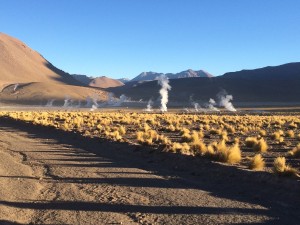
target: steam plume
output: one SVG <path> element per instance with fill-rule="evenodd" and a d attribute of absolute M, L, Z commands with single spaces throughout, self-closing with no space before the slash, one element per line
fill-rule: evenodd
<path fill-rule="evenodd" d="M 13 91 L 15 92 L 17 89 L 19 85 L 18 83 L 14 85 L 14 87 Z"/>
<path fill-rule="evenodd" d="M 160 91 L 159 92 L 161 96 L 161 108 L 160 108 L 162 112 L 166 112 L 167 111 L 168 95 L 168 91 L 171 90 L 171 86 L 169 85 L 169 81 L 167 77 L 164 75 L 160 75 L 162 76 L 158 77 L 158 83 L 161 87 Z"/>
<path fill-rule="evenodd" d="M 209 101 L 208 108 L 213 111 L 218 111 L 220 110 L 215 107 L 216 103 L 214 99 L 210 98 Z"/>
<path fill-rule="evenodd" d="M 69 96 L 65 96 L 64 104 L 63 107 L 67 107 L 71 106 L 71 100 Z"/>
<path fill-rule="evenodd" d="M 234 107 L 231 101 L 232 101 L 233 97 L 232 95 L 228 95 L 226 91 L 224 90 L 223 90 L 217 95 L 219 99 L 219 105 L 222 106 L 229 111 L 237 111 Z"/>
<path fill-rule="evenodd" d="M 51 99 L 50 101 L 49 99 L 46 105 L 46 107 L 52 107 L 55 100 L 56 99 Z"/>
<path fill-rule="evenodd" d="M 149 112 L 153 111 L 152 107 L 153 103 L 152 99 L 151 98 L 148 102 L 146 109 L 143 110 Z"/>

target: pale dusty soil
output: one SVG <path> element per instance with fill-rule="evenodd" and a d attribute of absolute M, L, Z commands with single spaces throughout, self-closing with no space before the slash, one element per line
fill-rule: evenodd
<path fill-rule="evenodd" d="M 158 153 L 147 148 L 139 146 L 131 146 L 125 143 L 114 143 L 103 140 L 81 137 L 76 134 L 70 134 L 49 128 L 36 127 L 22 122 L 0 119 L 0 224 L 182 224 L 299 224 L 300 218 L 300 192 L 299 181 L 294 179 L 280 178 L 268 173 L 255 173 L 233 167 L 210 162 L 204 159 L 193 159 L 189 157 L 180 155 Z"/>

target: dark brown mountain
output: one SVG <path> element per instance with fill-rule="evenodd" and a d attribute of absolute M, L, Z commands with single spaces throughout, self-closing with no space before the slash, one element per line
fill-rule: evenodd
<path fill-rule="evenodd" d="M 272 103 L 277 103 L 300 102 L 300 63 L 291 63 L 275 67 L 269 67 L 253 70 L 249 70 L 227 73 L 222 76 L 209 78 L 201 77 L 182 79 L 178 79 L 170 80 L 170 84 L 172 88 L 169 94 L 170 101 L 176 102 L 180 102 L 183 104 L 188 104 L 192 95 L 195 101 L 203 102 L 207 102 L 209 98 L 215 98 L 218 93 L 222 90 L 226 90 L 227 93 L 233 95 L 234 102 Z M 159 97 L 159 91 L 160 87 L 156 81 L 151 81 L 147 82 L 129 82 L 121 87 L 108 89 L 118 95 L 124 94 L 129 97 L 136 100 L 142 99 L 147 100 L 151 98 L 151 97 L 155 99 Z"/>

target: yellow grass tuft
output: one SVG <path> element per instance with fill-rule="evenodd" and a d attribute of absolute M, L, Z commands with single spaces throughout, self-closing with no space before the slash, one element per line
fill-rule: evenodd
<path fill-rule="evenodd" d="M 247 147 L 252 147 L 257 144 L 258 141 L 256 137 L 248 137 L 245 139 L 245 143 Z"/>
<path fill-rule="evenodd" d="M 300 142 L 297 146 L 287 153 L 291 156 L 296 157 L 300 157 Z"/>
<path fill-rule="evenodd" d="M 286 165 L 286 161 L 285 157 L 277 157 L 274 161 L 273 166 L 273 170 L 276 174 L 284 176 L 298 176 L 298 171 L 294 168 L 293 168 L 288 165 Z"/>
<path fill-rule="evenodd" d="M 268 133 L 264 130 L 260 130 L 259 132 L 260 136 L 266 136 L 267 134 Z"/>
<path fill-rule="evenodd" d="M 295 134 L 293 130 L 289 130 L 286 132 L 286 136 L 292 138 L 296 137 L 295 136 Z"/>
<path fill-rule="evenodd" d="M 231 148 L 229 148 L 227 155 L 226 162 L 230 164 L 235 164 L 240 162 L 241 160 L 241 152 L 240 148 L 238 144 L 234 144 Z"/>
<path fill-rule="evenodd" d="M 260 152 L 266 152 L 268 150 L 268 146 L 266 142 L 262 137 L 261 139 L 259 139 L 255 145 L 253 147 L 254 150 Z"/>
<path fill-rule="evenodd" d="M 264 169 L 265 164 L 264 160 L 261 155 L 262 154 L 257 154 L 252 158 L 250 159 L 249 168 L 253 170 L 260 171 Z"/>
<path fill-rule="evenodd" d="M 225 142 L 225 140 L 221 140 L 218 144 L 213 143 L 207 147 L 206 151 L 206 155 L 211 157 L 218 161 L 224 162 L 230 164 L 235 164 L 240 162 L 241 160 L 241 151 L 238 143 L 234 144 L 232 147 L 228 147 Z"/>

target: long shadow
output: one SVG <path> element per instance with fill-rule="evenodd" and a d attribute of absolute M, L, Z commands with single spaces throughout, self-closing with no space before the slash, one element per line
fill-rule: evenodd
<path fill-rule="evenodd" d="M 117 204 L 99 203 L 93 202 L 75 201 L 66 201 L 44 202 L 46 201 L 38 202 L 39 201 L 31 202 L 18 202 L 0 201 L 0 204 L 8 206 L 29 209 L 61 210 L 90 211 L 112 212 L 121 213 L 134 213 L 138 212 L 140 213 L 163 214 L 185 214 L 189 215 L 196 214 L 242 214 L 265 215 L 267 210 L 261 209 L 235 208 L 229 208 L 207 207 L 175 206 L 155 206 L 135 205 Z"/>
<path fill-rule="evenodd" d="M 166 153 L 155 151 L 151 148 L 143 146 L 133 146 L 126 143 L 113 142 L 98 138 L 94 138 L 84 137 L 79 134 L 57 130 L 52 128 L 32 125 L 22 121 L 16 121 L 9 118 L 0 118 L 0 129 L 9 129 L 13 131 L 17 130 L 25 132 L 32 138 L 45 139 L 45 144 L 47 139 L 53 139 L 56 143 L 66 145 L 76 149 L 80 149 L 80 153 L 94 153 L 96 158 L 101 156 L 105 160 L 110 160 L 111 164 L 101 163 L 102 158 L 98 159 L 100 164 L 77 163 L 79 164 L 57 163 L 51 165 L 87 167 L 103 167 L 108 166 L 130 168 L 140 168 L 146 170 L 153 171 L 153 173 L 161 176 L 174 177 L 177 179 L 162 180 L 164 179 L 149 179 L 149 180 L 134 178 L 97 179 L 91 178 L 61 178 L 60 182 L 89 183 L 98 183 L 107 182 L 110 184 L 116 184 L 139 187 L 143 185 L 148 187 L 169 188 L 177 188 L 196 189 L 208 191 L 213 196 L 259 205 L 266 207 L 269 210 L 257 211 L 251 211 L 278 219 L 270 224 L 299 224 L 300 218 L 300 192 L 299 181 L 291 179 L 279 178 L 271 174 L 263 172 L 252 172 L 239 169 L 234 166 L 226 166 L 201 158 L 197 158 L 178 154 Z M 62 207 L 72 209 L 72 207 L 83 207 L 79 204 L 85 204 L 84 207 L 89 207 L 93 206 L 100 210 L 107 207 L 111 212 L 121 206 L 101 205 L 94 203 L 71 202 L 61 203 L 53 202 L 53 206 L 49 203 L 23 203 L 2 202 L 2 204 L 13 204 L 17 207 L 47 207 L 48 204 L 52 207 Z M 180 212 L 185 213 L 187 208 L 174 206 L 170 208 L 165 208 L 162 206 L 132 206 L 131 211 L 142 210 L 149 213 L 160 210 L 172 213 Z M 188 209 L 197 213 L 216 212 L 217 210 L 208 208 L 190 207 Z M 92 156 L 89 160 L 83 162 L 95 162 Z M 219 209 L 219 212 L 227 211 Z M 68 153 L 65 149 L 63 153 Z"/>

